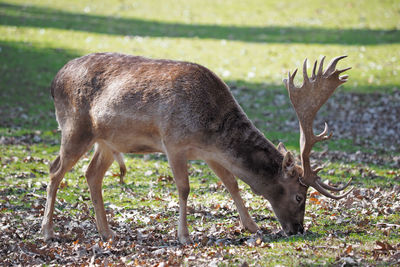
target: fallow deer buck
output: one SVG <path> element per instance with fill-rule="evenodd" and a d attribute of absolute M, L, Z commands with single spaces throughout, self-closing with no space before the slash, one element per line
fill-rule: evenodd
<path fill-rule="evenodd" d="M 102 197 L 102 181 L 105 173 L 115 159 L 123 165 L 121 153 L 143 153 L 162 152 L 166 154 L 173 173 L 179 196 L 179 215 L 178 238 L 182 244 L 190 241 L 186 218 L 189 187 L 187 164 L 188 159 L 203 159 L 222 181 L 231 195 L 238 210 L 242 226 L 251 232 L 256 232 L 259 228 L 250 216 L 240 195 L 235 176 L 247 183 L 255 194 L 261 195 L 269 201 L 285 232 L 289 235 L 303 232 L 303 223 L 307 191 L 310 186 L 329 198 L 341 199 L 351 191 L 337 197 L 326 190 L 341 191 L 349 185 L 350 181 L 344 186 L 339 188 L 322 183 L 317 173 L 320 169 L 313 170 L 310 166 L 310 151 L 315 142 L 329 139 L 328 127 L 319 135 L 315 136 L 313 132 L 313 121 L 317 112 L 338 86 L 347 81 L 347 75 L 339 78 L 339 74 L 349 69 L 335 70 L 337 62 L 346 56 L 335 57 L 323 73 L 323 58 L 316 74 L 316 63 L 311 78 L 307 77 L 307 60 L 303 66 L 304 84 L 298 89 L 293 82 L 296 71 L 284 81 L 300 123 L 301 167 L 295 164 L 295 158 L 280 143 L 276 148 L 251 122 L 233 97 L 227 85 L 210 70 L 197 64 L 167 60 L 157 60 L 113 53 L 98 53 L 71 60 L 58 73 L 51 84 L 51 93 L 54 99 L 57 120 L 61 129 L 61 145 L 59 155 L 50 166 L 50 182 L 47 189 L 47 199 L 42 226 L 42 231 L 46 240 L 54 237 L 52 220 L 57 189 L 65 173 L 95 144 L 95 152 L 86 172 L 86 177 L 95 211 L 97 228 L 103 238 L 108 239 L 114 236 L 108 225 Z"/>

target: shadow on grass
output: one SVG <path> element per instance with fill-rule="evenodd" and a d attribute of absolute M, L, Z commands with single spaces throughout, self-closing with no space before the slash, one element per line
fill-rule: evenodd
<path fill-rule="evenodd" d="M 120 18 L 111 16 L 91 15 L 67 12 L 48 8 L 0 3 L 0 24 L 5 25 L 24 27 L 52 28 L 91 32 L 106 34 L 151 37 L 170 37 L 212 39 L 223 39 L 247 42 L 266 43 L 303 43 L 357 45 L 374 45 L 400 42 L 400 31 L 396 30 L 345 29 L 331 29 L 311 27 L 289 27 L 269 26 L 265 27 L 249 26 L 230 26 L 195 24 L 172 23 L 144 20 L 136 18 Z"/>
<path fill-rule="evenodd" d="M 291 236 L 287 236 L 279 233 L 277 234 L 270 234 L 265 236 L 265 241 L 272 243 L 272 242 L 277 243 L 293 242 L 304 241 L 314 241 L 324 237 L 324 236 L 318 233 L 313 232 L 309 231 L 307 231 L 303 234 L 295 235 Z"/>
<path fill-rule="evenodd" d="M 259 237 L 265 244 L 282 243 L 289 243 L 309 241 L 315 241 L 325 237 L 322 235 L 317 233 L 307 232 L 303 235 L 286 236 L 280 232 L 276 233 L 272 233 L 269 231 L 263 231 L 262 235 L 254 236 L 249 236 L 241 234 L 235 237 L 227 236 L 225 232 L 223 232 L 217 235 L 210 234 L 208 231 L 204 231 L 207 240 L 207 244 L 202 245 L 202 247 L 227 246 L 242 246 L 246 244 L 251 244 L 255 247 L 255 242 Z M 195 242 L 200 244 L 204 242 L 204 237 L 199 239 L 195 237 L 194 240 Z M 174 245 L 181 246 L 178 242 Z M 271 248 L 268 244 L 265 248 Z"/>
<path fill-rule="evenodd" d="M 54 115 L 54 109 L 49 90 L 51 81 L 59 69 L 69 60 L 80 55 L 73 52 L 59 49 L 33 47 L 31 43 L 0 41 L 1 52 L 0 55 L 0 115 L 0 128 L 14 128 L 30 130 L 40 129 L 41 130 L 51 130 L 57 127 Z"/>

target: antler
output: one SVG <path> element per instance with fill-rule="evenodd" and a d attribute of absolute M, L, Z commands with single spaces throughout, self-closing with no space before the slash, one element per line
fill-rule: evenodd
<path fill-rule="evenodd" d="M 325 196 L 335 199 L 340 199 L 348 195 L 352 189 L 343 195 L 337 196 L 330 193 L 326 190 L 337 191 L 341 191 L 348 187 L 351 181 L 351 178 L 346 185 L 340 188 L 330 186 L 322 182 L 320 177 L 316 174 L 323 168 L 312 169 L 310 165 L 310 155 L 313 145 L 318 142 L 330 139 L 333 133 L 328 134 L 329 130 L 327 123 L 325 123 L 325 129 L 320 135 L 314 135 L 313 128 L 313 122 L 318 111 L 333 93 L 336 88 L 347 81 L 348 75 L 338 76 L 351 68 L 336 70 L 336 66 L 338 61 L 348 56 L 341 56 L 333 59 L 329 64 L 326 70 L 323 73 L 323 64 L 325 57 L 322 58 L 316 75 L 317 60 L 315 61 L 311 78 L 308 77 L 307 70 L 307 59 L 305 59 L 303 66 L 303 73 L 304 81 L 302 87 L 296 87 L 293 81 L 297 72 L 297 68 L 292 75 L 288 72 L 288 79 L 283 80 L 288 91 L 290 99 L 298 117 L 300 126 L 300 141 L 301 159 L 303 170 L 303 177 L 300 178 L 302 183 L 312 187 Z"/>

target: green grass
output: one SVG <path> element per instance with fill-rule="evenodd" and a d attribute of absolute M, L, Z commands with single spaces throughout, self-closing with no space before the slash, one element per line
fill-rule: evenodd
<path fill-rule="evenodd" d="M 0 145 L 0 192 L 9 192 L 11 204 L 22 209 L 29 209 L 30 191 L 44 196 L 48 172 L 48 163 L 57 156 L 59 136 L 49 89 L 51 80 L 60 68 L 70 59 L 93 52 L 112 51 L 158 58 L 166 58 L 196 62 L 210 68 L 231 86 L 237 99 L 251 118 L 272 142 L 284 141 L 291 150 L 298 150 L 298 133 L 285 131 L 279 126 L 290 116 L 295 116 L 294 112 L 271 118 L 264 115 L 281 108 L 272 103 L 277 94 L 287 94 L 281 80 L 291 71 L 301 66 L 305 57 L 312 61 L 324 55 L 329 59 L 335 56 L 346 54 L 348 58 L 339 63 L 339 68 L 351 66 L 350 81 L 337 90 L 347 93 L 392 93 L 400 84 L 400 2 L 395 0 L 301 1 L 277 0 L 225 1 L 219 0 L 119 1 L 52 1 L 48 0 L 22 1 L 0 1 L 0 136 L 21 138 L 39 136 L 43 141 L 31 146 L 15 145 Z M 318 214 L 307 221 L 315 223 L 310 229 L 316 235 L 270 240 L 271 247 L 234 247 L 220 248 L 232 263 L 239 264 L 238 255 L 250 263 L 265 265 L 283 264 L 288 265 L 337 264 L 343 255 L 343 240 L 354 245 L 354 254 L 363 259 L 363 263 L 374 263 L 371 251 L 376 241 L 384 239 L 393 244 L 400 242 L 399 234 L 390 233 L 388 237 L 369 223 L 364 232 L 377 231 L 375 236 L 356 232 L 357 221 L 335 224 L 319 205 L 311 203 L 307 208 L 308 214 Z M 113 165 L 103 182 L 107 209 L 143 209 L 161 213 L 166 210 L 166 202 L 177 202 L 176 190 L 171 181 L 160 181 L 158 177 L 172 175 L 165 159 L 153 156 L 149 158 L 127 157 L 128 173 L 125 191 L 117 183 L 118 166 Z M 335 183 L 354 175 L 354 184 L 362 188 L 382 188 L 387 191 L 399 183 L 400 173 L 389 165 L 372 165 L 338 162 L 328 162 L 327 169 L 336 169 L 334 175 L 327 172 L 323 175 Z M 234 209 L 225 189 L 209 190 L 217 185 L 217 180 L 207 167 L 196 162 L 192 164 L 191 197 L 194 207 L 212 209 L 210 199 L 219 204 Z M 86 156 L 65 178 L 66 186 L 58 191 L 59 208 L 74 215 L 82 212 L 70 203 L 84 202 L 91 208 L 88 191 L 81 168 L 88 164 L 90 156 Z M 330 150 L 374 152 L 368 147 L 353 146 L 352 140 L 336 139 L 328 144 Z M 265 209 L 265 202 L 251 194 L 242 183 L 254 215 L 272 216 L 272 212 Z M 372 217 L 344 211 L 355 220 L 368 218 L 372 222 L 379 220 L 394 224 L 400 220 L 398 214 Z M 206 233 L 215 222 L 210 219 L 202 220 L 192 213 L 189 218 L 192 229 L 202 227 Z M 217 222 L 230 228 L 234 211 L 217 218 Z M 165 212 L 166 216 L 158 219 L 158 223 L 168 221 L 176 224 L 177 212 Z M 136 219 L 135 224 L 146 227 L 146 211 Z M 169 199 L 159 200 L 149 196 L 149 191 Z M 268 220 L 261 223 L 277 228 L 278 222 Z M 379 153 L 387 157 L 394 156 L 383 149 Z M 344 236 L 334 236 L 341 232 Z"/>
<path fill-rule="evenodd" d="M 208 251 L 220 251 L 224 256 L 225 263 L 236 264 L 244 260 L 251 264 L 274 265 L 278 264 L 291 265 L 306 264 L 338 264 L 346 255 L 345 250 L 350 244 L 353 248 L 351 256 L 361 260 L 363 264 L 384 264 L 384 262 L 375 262 L 372 255 L 377 241 L 386 241 L 393 245 L 400 241 L 400 235 L 394 230 L 388 233 L 377 225 L 383 222 L 387 224 L 397 224 L 400 219 L 399 213 L 388 213 L 383 211 L 400 200 L 394 193 L 386 194 L 395 185 L 399 186 L 400 182 L 382 183 L 383 176 L 394 170 L 379 166 L 375 170 L 378 178 L 356 177 L 354 185 L 386 195 L 382 199 L 378 198 L 378 207 L 356 199 L 348 208 L 345 200 L 338 205 L 334 201 L 316 196 L 320 202 L 308 201 L 305 223 L 309 232 L 306 236 L 284 237 L 278 238 L 265 234 L 262 246 L 227 245 L 200 246 L 192 253 L 204 253 Z M 146 158 L 134 156 L 126 158 L 128 173 L 123 186 L 118 183 L 118 167 L 115 163 L 106 174 L 103 185 L 106 210 L 114 213 L 113 220 L 119 223 L 129 223 L 133 229 L 147 229 L 161 225 L 168 225 L 167 229 L 159 230 L 165 235 L 177 226 L 177 192 L 172 180 L 168 176 L 172 175 L 164 157 L 154 157 Z M 55 146 L 33 145 L 31 146 L 1 146 L 0 192 L 2 196 L 7 191 L 8 201 L 0 197 L 0 206 L 6 207 L 1 212 L 5 215 L 21 210 L 29 211 L 34 206 L 44 204 L 48 162 L 56 157 L 57 151 Z M 189 205 L 194 211 L 189 211 L 188 219 L 190 232 L 202 230 L 204 236 L 211 235 L 214 227 L 225 229 L 222 233 L 217 234 L 217 238 L 226 238 L 230 230 L 238 227 L 237 213 L 229 195 L 217 179 L 205 165 L 198 162 L 192 162 L 189 169 L 191 176 L 191 192 L 189 198 Z M 72 218 L 82 216 L 82 206 L 91 207 L 88 188 L 82 171 L 87 167 L 90 158 L 88 154 L 67 174 L 59 191 L 56 214 Z M 265 216 L 272 218 L 273 214 L 270 208 L 261 197 L 254 196 L 241 181 L 240 186 L 243 190 L 242 195 L 259 225 L 265 229 L 279 229 L 278 221 L 270 219 L 264 220 Z M 371 166 L 352 164 L 330 164 L 327 169 L 337 169 L 336 174 L 326 176 L 335 183 L 342 177 L 354 174 L 347 171 Z M 241 231 L 233 240 L 247 239 L 251 234 Z M 62 231 L 59 218 L 54 226 L 56 231 Z M 37 225 L 40 220 L 40 215 L 35 215 L 32 222 Z M 96 231 L 93 224 L 89 234 L 96 238 Z M 23 242 L 32 242 L 39 234 L 27 238 Z M 209 217 L 205 217 L 198 212 L 207 212 Z M 366 225 L 359 226 L 363 220 L 369 221 Z M 90 216 L 94 217 L 93 208 L 89 209 Z M 123 226 L 116 224 L 116 231 Z M 400 175 L 397 169 L 392 175 Z M 133 212 L 134 217 L 125 216 Z M 17 216 L 13 220 L 23 220 Z M 368 205 L 363 208 L 358 208 L 363 205 Z M 36 195 L 43 196 L 37 199 Z"/>

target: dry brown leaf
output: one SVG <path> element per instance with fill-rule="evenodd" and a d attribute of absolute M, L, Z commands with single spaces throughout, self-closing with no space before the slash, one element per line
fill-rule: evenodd
<path fill-rule="evenodd" d="M 353 249 L 352 245 L 350 245 L 346 248 L 345 253 L 346 255 L 350 255 L 352 253 Z"/>
<path fill-rule="evenodd" d="M 310 203 L 319 205 L 320 204 L 322 203 L 319 201 L 320 200 L 314 197 L 310 197 L 309 199 Z"/>

